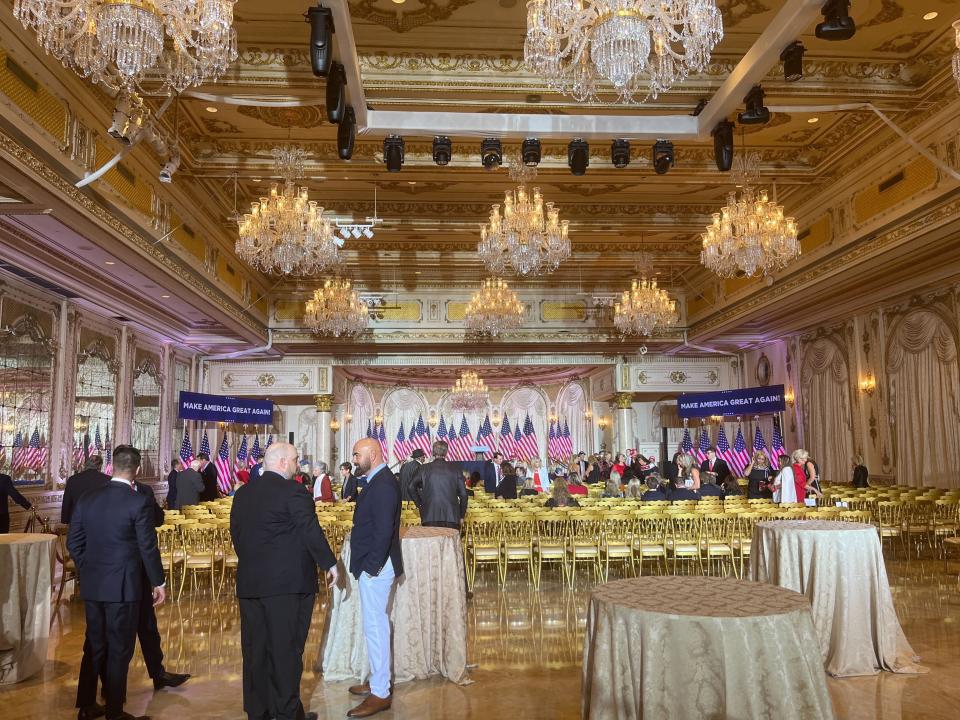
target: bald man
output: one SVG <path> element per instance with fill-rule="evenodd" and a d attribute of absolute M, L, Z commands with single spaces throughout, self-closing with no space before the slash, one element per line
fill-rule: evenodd
<path fill-rule="evenodd" d="M 298 452 L 292 444 L 274 442 L 267 450 L 263 460 L 263 472 L 236 491 L 230 517 L 231 536 L 238 559 L 236 586 L 240 612 L 244 708 L 250 720 L 315 720 L 318 714 L 305 712 L 299 693 L 303 667 L 302 658 L 318 587 L 316 567 L 324 569 L 331 586 L 337 579 L 336 559 L 317 520 L 313 498 L 308 490 L 293 479 L 298 467 Z"/>
<path fill-rule="evenodd" d="M 399 483 L 384 461 L 379 442 L 369 437 L 357 442 L 353 448 L 360 471 L 366 478 L 366 487 L 357 498 L 350 541 L 351 547 L 350 572 L 358 581 L 364 633 L 370 667 L 369 681 L 350 688 L 349 693 L 365 696 L 363 702 L 348 712 L 348 716 L 361 719 L 391 708 L 391 631 L 387 607 L 394 578 L 403 574 L 403 569 L 399 534 L 401 503 Z"/>

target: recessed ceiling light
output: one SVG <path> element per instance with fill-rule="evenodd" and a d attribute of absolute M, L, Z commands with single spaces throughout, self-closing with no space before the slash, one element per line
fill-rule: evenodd
<path fill-rule="evenodd" d="M 407 181 L 407 184 L 412 186 L 417 184 L 416 181 Z"/>
<path fill-rule="evenodd" d="M 933 19 L 937 18 L 939 13 L 935 11 L 931 11 L 923 15 L 923 19 L 927 21 L 933 20 Z"/>
<path fill-rule="evenodd" d="M 160 296 L 161 298 L 166 299 L 170 298 L 170 295 L 166 294 Z"/>
<path fill-rule="evenodd" d="M 406 1 L 404 0 L 392 0 L 393 3 L 399 5 L 403 4 Z"/>
<path fill-rule="evenodd" d="M 810 117 L 812 118 L 808 118 L 807 122 L 811 124 L 814 124 L 820 121 L 818 117 Z"/>
<path fill-rule="evenodd" d="M 105 265 L 106 265 L 110 266 L 115 265 L 115 262 L 113 261 L 105 261 Z"/>
<path fill-rule="evenodd" d="M 261 182 L 261 178 L 257 177 L 253 178 L 252 177 L 252 182 L 257 183 Z"/>
<path fill-rule="evenodd" d="M 214 113 L 218 112 L 218 108 L 217 108 L 213 106 L 208 106 L 204 109 L 209 113 Z"/>

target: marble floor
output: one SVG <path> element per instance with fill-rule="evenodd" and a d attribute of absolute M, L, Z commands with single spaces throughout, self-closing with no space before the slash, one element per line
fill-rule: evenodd
<path fill-rule="evenodd" d="M 498 589 L 493 572 L 480 575 L 470 608 L 469 637 L 474 684 L 465 687 L 438 680 L 407 683 L 397 687 L 392 710 L 377 717 L 426 719 L 511 718 L 573 719 L 579 716 L 580 662 L 589 585 L 565 592 L 556 578 L 546 576 L 539 594 L 529 590 L 522 572 L 509 579 L 506 590 Z M 931 673 L 917 677 L 884 673 L 870 677 L 827 680 L 837 717 L 849 720 L 927 720 L 960 718 L 960 591 L 955 566 L 945 575 L 942 563 L 894 560 L 887 563 L 899 616 L 907 637 Z M 242 718 L 239 624 L 234 601 L 185 596 L 180 604 L 166 604 L 158 613 L 168 669 L 195 675 L 181 688 L 154 693 L 138 651 L 130 675 L 127 711 L 157 718 Z M 14 686 L 0 686 L 0 719 L 5 720 L 51 720 L 75 717 L 73 706 L 83 637 L 82 603 L 63 603 L 53 629 L 48 661 L 42 674 Z M 302 695 L 321 718 L 341 718 L 356 702 L 347 692 L 348 683 L 326 683 L 311 669 L 319 651 L 325 604 L 318 602 L 305 656 Z"/>

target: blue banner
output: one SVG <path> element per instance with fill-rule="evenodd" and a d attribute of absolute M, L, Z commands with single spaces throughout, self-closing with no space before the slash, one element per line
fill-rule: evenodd
<path fill-rule="evenodd" d="M 205 394 L 185 391 L 180 391 L 178 405 L 178 418 L 188 420 L 258 425 L 267 425 L 272 424 L 274 402 L 267 400 L 262 400 Z"/>
<path fill-rule="evenodd" d="M 688 418 L 712 416 L 748 416 L 780 412 L 785 410 L 784 385 L 772 385 L 770 386 L 712 392 L 681 394 L 678 398 L 678 413 L 681 418 Z"/>

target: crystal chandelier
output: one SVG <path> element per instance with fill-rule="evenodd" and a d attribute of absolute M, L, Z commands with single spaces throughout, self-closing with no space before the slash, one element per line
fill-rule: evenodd
<path fill-rule="evenodd" d="M 650 335 L 658 328 L 667 328 L 677 323 L 678 317 L 676 304 L 663 289 L 658 287 L 656 279 L 649 281 L 644 277 L 639 280 L 634 279 L 630 290 L 622 292 L 620 300 L 614 304 L 614 323 L 623 335 Z"/>
<path fill-rule="evenodd" d="M 325 280 L 323 287 L 314 291 L 313 298 L 306 303 L 305 322 L 315 334 L 338 337 L 359 335 L 367 328 L 369 314 L 367 306 L 352 288 L 349 280 L 338 278 Z"/>
<path fill-rule="evenodd" d="M 450 399 L 453 410 L 461 412 L 471 412 L 483 409 L 487 405 L 489 397 L 488 390 L 483 380 L 473 371 L 464 371 L 456 382 L 450 392 Z"/>
<path fill-rule="evenodd" d="M 550 202 L 544 203 L 539 188 L 528 190 L 527 185 L 536 175 L 535 168 L 527 167 L 518 159 L 511 163 L 510 178 L 521 185 L 514 190 L 506 192 L 502 213 L 500 204 L 493 204 L 488 222 L 481 227 L 481 238 L 478 244 L 478 253 L 487 270 L 495 276 L 510 270 L 517 275 L 527 275 L 540 272 L 551 272 L 570 256 L 569 221 L 559 221 L 559 212 Z"/>
<path fill-rule="evenodd" d="M 303 165 L 306 155 L 302 148 L 275 148 L 273 152 L 278 172 L 284 180 L 283 186 L 272 185 L 270 195 L 252 203 L 251 212 L 242 216 L 238 221 L 239 233 L 236 249 L 238 256 L 255 268 L 268 273 L 280 273 L 286 275 L 312 275 L 339 262 L 339 248 L 343 242 L 336 237 L 334 225 L 323 214 L 323 208 L 318 206 L 316 201 L 309 200 L 307 187 L 296 188 L 295 179 L 303 176 Z"/>
<path fill-rule="evenodd" d="M 642 91 L 654 98 L 694 72 L 706 70 L 713 49 L 723 36 L 722 18 L 714 0 L 530 0 L 527 5 L 527 32 L 524 47 L 525 62 L 532 71 L 542 76 L 550 87 L 579 101 L 597 101 L 601 83 L 611 83 L 621 103 L 633 103 Z"/>
<path fill-rule="evenodd" d="M 236 34 L 232 26 L 234 0 L 14 0 L 14 14 L 24 27 L 35 32 L 40 45 L 63 64 L 81 76 L 114 89 L 124 87 L 130 90 L 144 83 L 179 93 L 189 87 L 217 80 L 237 57 Z"/>
<path fill-rule="evenodd" d="M 465 310 L 465 323 L 468 330 L 478 334 L 496 337 L 506 330 L 512 330 L 520 327 L 525 316 L 525 306 L 518 298 L 515 292 L 509 288 L 506 282 L 498 278 L 487 278 L 482 286 L 472 297 Z"/>
<path fill-rule="evenodd" d="M 960 91 L 960 19 L 957 19 L 952 25 L 955 31 L 955 44 L 957 49 L 953 56 L 952 63 L 953 75 L 957 83 L 958 91 Z"/>
<path fill-rule="evenodd" d="M 758 178 L 759 156 L 751 154 L 744 160 L 738 159 L 738 174 L 743 181 L 739 198 L 735 190 L 729 193 L 726 206 L 712 215 L 713 221 L 702 235 L 701 263 L 721 277 L 732 277 L 740 272 L 749 277 L 757 273 L 766 275 L 783 268 L 789 262 L 800 255 L 796 220 L 791 217 L 784 217 L 784 208 L 769 198 L 766 190 L 754 191 L 749 180 Z"/>

